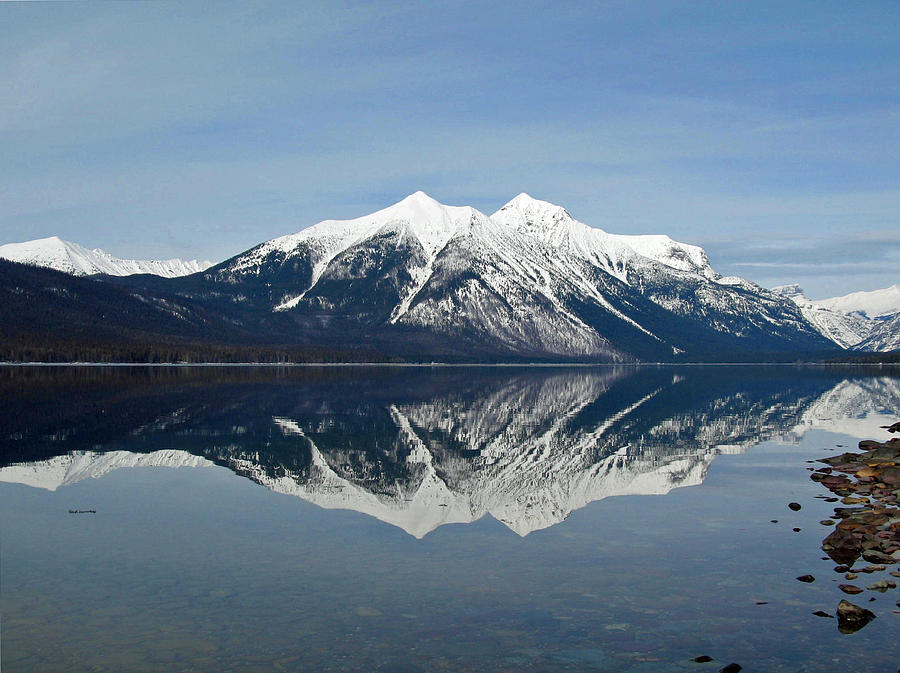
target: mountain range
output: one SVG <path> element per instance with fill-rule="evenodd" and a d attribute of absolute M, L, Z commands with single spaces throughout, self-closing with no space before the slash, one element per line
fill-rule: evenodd
<path fill-rule="evenodd" d="M 799 284 L 775 287 L 773 291 L 783 295 L 796 303 L 806 319 L 824 335 L 842 347 L 865 351 L 892 351 L 900 349 L 900 285 L 868 292 L 856 292 L 843 296 L 820 300 L 808 300 Z"/>
<path fill-rule="evenodd" d="M 136 274 L 151 274 L 163 277 L 178 277 L 202 271 L 212 266 L 213 262 L 205 261 L 175 259 L 163 260 L 133 260 L 116 258 L 100 249 L 88 249 L 78 244 L 54 236 L 20 243 L 0 245 L 0 258 L 12 261 L 55 269 L 78 276 L 101 274 L 120 276 Z"/>
<path fill-rule="evenodd" d="M 470 207 L 445 206 L 420 191 L 387 208 L 355 220 L 327 220 L 296 233 L 267 241 L 232 258 L 189 275 L 123 275 L 124 264 L 98 278 L 151 305 L 173 302 L 172 319 L 201 313 L 228 325 L 225 330 L 208 329 L 212 339 L 240 333 L 237 338 L 257 343 L 327 344 L 340 349 L 364 348 L 412 360 L 576 360 L 614 362 L 641 360 L 784 358 L 796 354 L 823 353 L 865 342 L 872 348 L 891 348 L 897 332 L 883 315 L 848 314 L 839 306 L 814 306 L 797 291 L 771 291 L 738 277 L 723 277 L 712 268 L 703 249 L 659 235 L 630 236 L 611 234 L 575 220 L 564 208 L 521 194 L 490 216 Z M 189 338 L 181 329 L 167 329 L 154 336 Z M 33 255 L 28 261 L 70 271 L 48 257 L 45 264 Z M 869 340 L 883 324 L 888 334 Z M 890 306 L 889 295 L 879 305 Z M 118 320 L 115 310 L 106 319 Z"/>

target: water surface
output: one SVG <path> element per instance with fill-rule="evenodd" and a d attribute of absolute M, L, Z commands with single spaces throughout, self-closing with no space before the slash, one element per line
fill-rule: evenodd
<path fill-rule="evenodd" d="M 833 612 L 842 595 L 820 547 L 831 505 L 815 497 L 825 491 L 808 479 L 807 462 L 880 435 L 900 407 L 900 383 L 895 370 L 782 367 L 411 368 L 0 368 L 0 481 L 3 664 L 6 671 L 232 670 L 413 671 L 712 671 L 734 660 L 748 671 L 879 671 L 896 669 L 897 592 L 869 592 L 852 600 L 877 612 L 878 619 L 849 637 L 815 611 Z M 716 659 L 708 665 L 690 661 L 703 653 Z M 808 572 L 818 579 L 810 585 L 794 579 Z"/>

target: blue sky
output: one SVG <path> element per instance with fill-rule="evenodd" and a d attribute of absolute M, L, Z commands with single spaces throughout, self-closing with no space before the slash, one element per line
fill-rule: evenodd
<path fill-rule="evenodd" d="M 895 2 L 734 2 L 196 3 L 1 3 L 0 23 L 0 244 L 54 235 L 124 257 L 199 257 L 218 261 L 263 241 L 329 218 L 355 217 L 385 206 L 420 188 L 444 203 L 475 206 L 489 214 L 521 191 L 563 205 L 578 219 L 615 233 L 662 233 L 706 248 L 715 269 L 769 286 L 798 281 L 816 298 L 900 282 L 900 9 Z"/>

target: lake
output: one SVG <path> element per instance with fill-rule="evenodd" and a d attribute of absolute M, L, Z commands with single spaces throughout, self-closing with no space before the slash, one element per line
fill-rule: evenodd
<path fill-rule="evenodd" d="M 845 581 L 821 549 L 832 494 L 808 477 L 814 460 L 853 449 L 861 439 L 889 439 L 882 427 L 900 419 L 900 377 L 896 368 L 771 366 L 511 367 L 4 367 L 0 368 L 0 496 L 3 668 L 6 673 L 44 671 L 716 671 L 734 661 L 746 671 L 894 671 L 900 662 L 898 589 L 847 596 L 837 586 Z M 843 597 L 874 612 L 878 617 L 853 634 L 841 634 L 832 615 Z M 862 587 L 889 574 L 861 575 Z"/>

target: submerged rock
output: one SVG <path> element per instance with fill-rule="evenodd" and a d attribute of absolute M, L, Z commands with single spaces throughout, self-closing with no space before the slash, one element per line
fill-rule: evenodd
<path fill-rule="evenodd" d="M 837 607 L 838 627 L 839 631 L 843 634 L 849 634 L 854 633 L 864 627 L 871 621 L 876 618 L 875 614 L 868 610 L 860 607 L 845 600 L 841 600 Z"/>
<path fill-rule="evenodd" d="M 872 590 L 877 591 L 884 593 L 889 589 L 896 588 L 896 583 L 891 580 L 880 580 L 867 587 L 868 590 Z"/>
<path fill-rule="evenodd" d="M 694 658 L 693 661 L 697 663 L 705 663 L 710 662 L 714 660 L 713 658 L 707 655 L 701 655 L 699 656 Z"/>
<path fill-rule="evenodd" d="M 814 576 L 810 574 L 806 574 L 795 578 L 799 581 L 807 583 L 811 583 L 815 581 L 815 577 Z"/>

